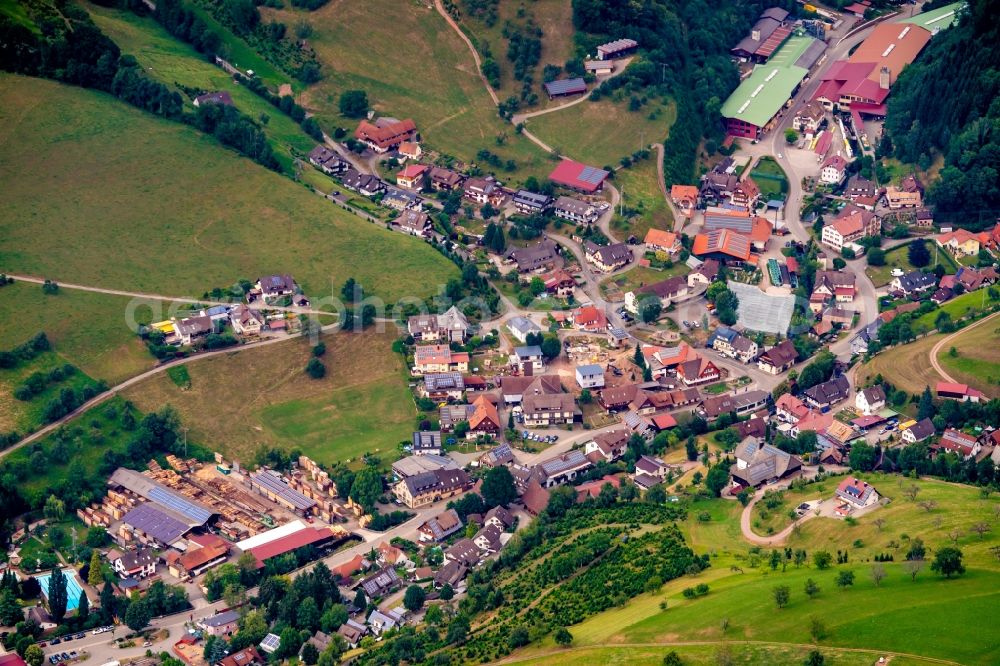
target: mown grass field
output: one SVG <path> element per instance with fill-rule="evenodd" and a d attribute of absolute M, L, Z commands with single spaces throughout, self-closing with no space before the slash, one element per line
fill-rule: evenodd
<path fill-rule="evenodd" d="M 939 333 L 921 338 L 917 341 L 882 352 L 859 366 L 856 376 L 861 383 L 867 383 L 880 373 L 887 382 L 898 388 L 913 394 L 920 394 L 926 386 L 933 386 L 943 378 L 934 370 L 929 361 L 929 354 L 934 345 L 944 336 Z"/>
<path fill-rule="evenodd" d="M 190 46 L 176 39 L 151 18 L 141 18 L 130 11 L 113 9 L 87 4 L 87 8 L 98 27 L 125 52 L 134 56 L 150 76 L 169 86 L 179 84 L 206 91 L 226 91 L 230 93 L 237 108 L 259 122 L 264 115 L 269 119 L 263 126 L 285 170 L 291 172 L 296 154 L 300 157 L 308 153 L 316 144 L 315 140 L 305 134 L 292 119 L 243 86 L 237 85 L 226 72 L 208 61 Z M 327 192 L 334 188 L 333 181 L 306 163 L 301 172 L 322 191 Z M 191 102 L 182 91 L 178 90 L 187 103 Z"/>
<path fill-rule="evenodd" d="M 642 241 L 649 229 L 654 228 L 671 231 L 674 227 L 673 215 L 659 187 L 656 152 L 651 158 L 634 164 L 628 168 L 615 172 L 614 186 L 624 195 L 625 207 L 634 210 L 636 214 L 624 219 L 616 213 L 611 222 L 611 231 L 616 237 L 624 239 L 631 235 Z"/>
<path fill-rule="evenodd" d="M 1000 298 L 992 298 L 987 288 L 960 295 L 942 304 L 939 309 L 923 315 L 916 319 L 914 326 L 921 326 L 932 329 L 936 318 L 941 311 L 948 312 L 954 321 L 962 318 L 973 312 L 979 312 L 992 307 L 1000 302 Z"/>
<path fill-rule="evenodd" d="M 767 645 L 720 641 L 712 644 L 700 645 L 594 647 L 563 649 L 547 652 L 542 656 L 530 657 L 509 662 L 529 666 L 576 666 L 580 664 L 628 664 L 632 666 L 660 666 L 666 654 L 673 651 L 687 664 L 694 666 L 715 666 L 720 663 L 743 664 L 799 664 L 804 662 L 812 648 L 803 646 Z M 870 666 L 875 663 L 880 655 L 874 651 L 846 652 L 827 649 L 822 651 L 825 659 L 824 664 L 832 666 Z M 932 663 L 924 660 L 904 661 L 895 657 L 891 663 L 910 665 Z"/>
<path fill-rule="evenodd" d="M 135 323 L 143 325 L 152 321 L 156 305 L 157 322 L 169 316 L 169 304 L 153 301 L 131 308 L 129 298 L 95 293 L 62 289 L 54 296 L 44 295 L 40 285 L 16 282 L 0 290 L 0 349 L 9 349 L 22 343 L 43 330 L 52 344 L 55 353 L 66 362 L 76 365 L 88 375 L 114 384 L 153 366 L 156 362 L 129 327 L 128 312 L 133 311 Z"/>
<path fill-rule="evenodd" d="M 676 117 L 676 105 L 672 102 L 665 104 L 654 98 L 637 112 L 628 110 L 628 100 L 617 101 L 607 98 L 595 102 L 586 101 L 565 109 L 532 118 L 525 122 L 531 132 L 559 153 L 593 166 L 618 165 L 620 159 L 648 146 L 665 140 Z M 653 174 L 655 179 L 655 160 L 649 160 L 654 166 Z"/>
<path fill-rule="evenodd" d="M 458 271 L 453 264 L 422 242 L 374 226 L 340 210 L 298 185 L 223 148 L 212 138 L 180 124 L 160 120 L 102 94 L 35 79 L 6 75 L 0 77 L 0 182 L 0 204 L 6 213 L 0 221 L 0 269 L 91 285 L 171 295 L 199 295 L 212 288 L 230 285 L 239 279 L 279 272 L 290 272 L 311 296 L 336 294 L 347 277 L 353 276 L 369 291 L 391 301 L 405 295 L 427 296 Z M 418 275 L 420 280 L 399 281 L 398 275 Z"/>
<path fill-rule="evenodd" d="M 340 333 L 323 336 L 328 350 L 322 359 L 328 371 L 322 380 L 312 380 L 303 372 L 311 354 L 307 340 L 296 340 L 208 359 L 187 365 L 191 388 L 181 388 L 165 373 L 124 393 L 144 412 L 169 404 L 177 409 L 184 424 L 190 427 L 192 439 L 246 462 L 260 446 L 273 446 L 286 450 L 297 448 L 323 464 L 356 459 L 368 451 L 388 462 L 397 458 L 396 444 L 411 437 L 417 413 L 403 377 L 403 359 L 390 351 L 394 330 L 384 334 L 371 333 L 355 334 Z"/>
<path fill-rule="evenodd" d="M 997 343 L 1000 338 L 1000 319 L 995 319 L 969 330 L 964 330 L 942 349 L 938 356 L 938 360 L 944 370 L 960 382 L 969 384 L 982 391 L 991 397 L 1000 397 L 1000 347 Z M 951 347 L 955 347 L 956 355 L 951 356 Z"/>
<path fill-rule="evenodd" d="M 487 26 L 484 21 L 470 15 L 463 10 L 460 25 L 476 46 L 482 56 L 484 42 L 501 68 L 500 86 L 497 92 L 501 99 L 520 93 L 521 83 L 513 77 L 514 65 L 506 57 L 509 41 L 502 35 L 505 22 L 510 21 L 517 25 L 524 25 L 529 15 L 543 31 L 540 61 L 532 72 L 535 88 L 539 95 L 540 104 L 544 105 L 547 99 L 541 90 L 542 70 L 547 63 L 562 67 L 573 54 L 572 4 L 569 0 L 535 0 L 529 3 L 500 2 L 497 8 L 498 19 L 493 26 Z M 525 14 L 522 18 L 518 16 L 523 7 Z"/>
<path fill-rule="evenodd" d="M 894 268 L 902 269 L 906 274 L 917 269 L 908 261 L 908 250 L 909 244 L 905 244 L 887 251 L 885 255 L 885 266 L 869 266 L 864 270 L 877 288 L 886 285 L 893 279 L 891 272 Z M 938 263 L 944 266 L 946 274 L 954 274 L 958 268 L 953 258 L 946 252 L 938 251 L 937 256 Z M 929 246 L 933 262 L 934 248 Z M 935 265 L 932 263 L 931 268 Z"/>
<path fill-rule="evenodd" d="M 840 520 L 815 517 L 789 538 L 788 547 L 807 549 L 809 563 L 799 569 L 790 563 L 772 572 L 766 564 L 767 548 L 758 569 L 748 565 L 749 544 L 743 540 L 738 522 L 742 507 L 734 501 L 705 500 L 694 503 L 681 529 L 696 552 L 710 554 L 712 566 L 701 574 L 668 582 L 659 592 L 640 595 L 623 606 L 602 613 L 570 627 L 576 650 L 565 651 L 584 664 L 588 654 L 600 655 L 594 663 L 657 664 L 672 643 L 706 642 L 704 656 L 691 655 L 692 663 L 714 663 L 719 644 L 728 641 L 734 650 L 745 641 L 805 645 L 815 643 L 809 628 L 814 617 L 824 623 L 826 636 L 816 643 L 830 663 L 856 663 L 837 648 L 893 651 L 965 664 L 994 664 L 1000 657 L 1000 628 L 984 626 L 976 618 L 1000 603 L 1000 566 L 989 550 L 1000 542 L 995 508 L 1000 502 L 995 493 L 985 499 L 976 488 L 938 481 L 905 479 L 897 475 L 864 475 L 891 503 L 849 524 Z M 931 560 L 936 549 L 952 543 L 950 531 L 957 530 L 957 546 L 963 551 L 967 574 L 949 581 L 930 571 L 928 562 L 913 583 L 901 563 L 912 539 L 922 538 Z M 820 571 L 812 565 L 811 554 L 818 549 L 849 551 L 849 563 Z M 524 652 L 526 658 L 535 653 L 536 663 L 567 663 L 550 638 Z M 870 575 L 874 554 L 892 553 L 896 562 L 884 564 L 888 576 L 877 587 Z M 742 657 L 732 663 L 801 663 L 797 657 Z M 788 607 L 776 609 L 771 593 L 780 584 L 792 590 Z M 833 582 L 841 568 L 855 571 L 855 585 L 842 591 Z M 707 597 L 684 599 L 682 589 L 703 582 L 711 587 Z M 838 479 L 832 478 L 801 492 L 831 496 Z M 812 601 L 802 591 L 807 577 L 815 580 L 822 590 Z M 972 523 L 989 522 L 994 528 L 982 538 L 969 531 Z M 908 500 L 901 491 L 912 483 L 920 487 L 915 503 Z M 930 513 L 916 503 L 934 499 L 936 506 Z M 922 664 L 922 658 L 893 659 L 893 663 Z M 926 631 L 928 617 L 937 618 L 934 631 Z M 710 514 L 708 522 L 697 519 L 702 512 Z M 886 520 L 881 529 L 874 522 L 878 517 Z M 870 654 L 857 663 L 873 663 Z"/>
<path fill-rule="evenodd" d="M 309 88 L 299 100 L 326 125 L 354 130 L 358 121 L 339 115 L 338 98 L 346 89 L 366 90 L 370 103 L 379 114 L 414 119 L 426 147 L 471 162 L 480 149 L 487 149 L 503 158 L 516 160 L 518 178 L 544 175 L 552 168 L 542 151 L 501 121 L 479 75 L 468 47 L 430 4 L 376 0 L 362 3 L 336 0 L 313 12 L 262 9 L 262 14 L 293 26 L 303 20 L 314 28 L 309 40 L 324 68 L 324 79 Z M 497 136 L 506 137 L 504 145 L 497 145 Z"/>

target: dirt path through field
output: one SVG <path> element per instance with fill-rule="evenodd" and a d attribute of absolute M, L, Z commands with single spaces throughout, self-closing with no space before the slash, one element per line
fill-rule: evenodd
<path fill-rule="evenodd" d="M 956 384 L 956 380 L 943 369 L 938 360 L 938 355 L 943 347 L 962 333 L 966 332 L 983 324 L 1000 315 L 1000 312 L 996 312 L 971 325 L 957 331 L 940 340 L 931 350 L 929 355 L 931 366 L 945 381 Z"/>

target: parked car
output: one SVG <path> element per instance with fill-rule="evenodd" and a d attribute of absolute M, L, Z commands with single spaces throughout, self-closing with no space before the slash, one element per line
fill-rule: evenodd
<path fill-rule="evenodd" d="M 56 638 L 52 640 L 50 644 L 54 646 L 59 644 L 63 641 L 59 638 Z"/>
<path fill-rule="evenodd" d="M 75 639 L 81 639 L 85 637 L 85 632 L 81 632 L 75 635 Z"/>

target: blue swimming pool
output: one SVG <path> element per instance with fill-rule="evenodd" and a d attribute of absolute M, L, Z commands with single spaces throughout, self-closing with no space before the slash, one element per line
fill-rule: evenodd
<path fill-rule="evenodd" d="M 67 581 L 67 611 L 73 610 L 77 609 L 79 601 L 80 594 L 82 590 L 74 570 L 61 570 Z M 36 578 L 46 599 L 48 598 L 49 582 L 52 574 L 46 574 L 36 577 Z"/>

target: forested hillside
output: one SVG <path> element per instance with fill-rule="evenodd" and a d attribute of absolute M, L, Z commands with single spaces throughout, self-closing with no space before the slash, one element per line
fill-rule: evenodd
<path fill-rule="evenodd" d="M 888 139 L 881 148 L 904 161 L 929 166 L 935 154 L 944 154 L 945 161 L 940 180 L 931 190 L 931 199 L 940 214 L 961 211 L 963 226 L 981 228 L 993 224 L 1000 209 L 1000 26 L 997 21 L 1000 11 L 1000 0 L 970 0 L 968 13 L 953 27 L 935 37 L 916 61 L 902 72 L 890 98 L 886 123 Z"/>
<path fill-rule="evenodd" d="M 668 184 L 692 182 L 697 147 L 702 138 L 722 140 L 721 125 L 718 121 L 721 103 L 739 83 L 738 72 L 729 57 L 729 49 L 742 37 L 764 9 L 771 6 L 779 6 L 794 12 L 796 4 L 790 0 L 768 1 L 762 0 L 734 3 L 711 3 L 703 0 L 573 0 L 573 13 L 578 42 L 592 52 L 599 43 L 621 38 L 634 38 L 646 54 L 644 62 L 633 64 L 626 73 L 603 84 L 602 89 L 630 87 L 631 92 L 642 95 L 665 94 L 677 100 L 678 116 L 665 145 L 665 176 Z"/>

